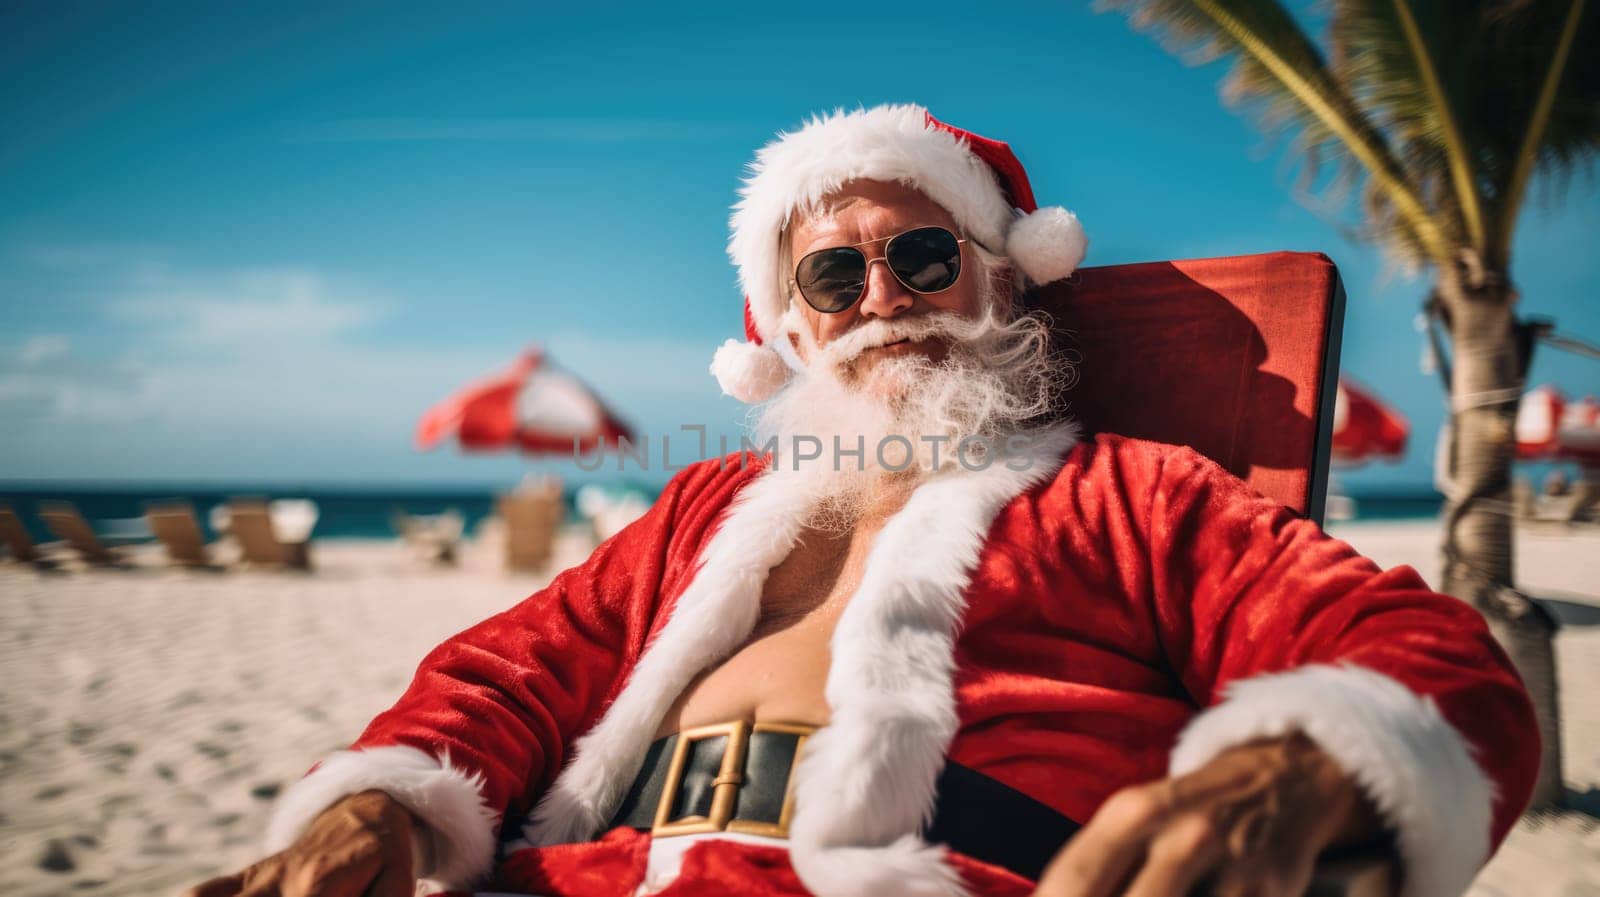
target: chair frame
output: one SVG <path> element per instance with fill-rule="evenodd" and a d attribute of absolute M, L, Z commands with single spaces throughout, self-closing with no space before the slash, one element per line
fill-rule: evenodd
<path fill-rule="evenodd" d="M 1341 366 L 1342 340 L 1347 297 L 1342 277 L 1335 266 L 1335 275 L 1329 302 L 1329 314 L 1324 336 L 1319 401 L 1317 410 L 1316 431 L 1310 474 L 1306 517 L 1320 526 L 1324 525 L 1331 466 L 1333 428 L 1338 380 Z"/>

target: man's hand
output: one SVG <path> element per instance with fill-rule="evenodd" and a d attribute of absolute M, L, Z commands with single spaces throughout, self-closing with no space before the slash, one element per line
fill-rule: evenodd
<path fill-rule="evenodd" d="M 291 846 L 232 875 L 212 879 L 189 890 L 184 897 L 412 897 L 417 875 L 411 837 L 417 823 L 405 808 L 384 792 L 368 791 L 345 798 L 321 813 Z"/>
<path fill-rule="evenodd" d="M 1317 855 L 1327 847 L 1361 842 L 1380 832 L 1378 814 L 1355 784 L 1321 749 L 1301 734 L 1255 742 L 1226 751 L 1192 774 L 1124 789 L 1114 794 L 1053 860 L 1041 878 L 1034 897 L 1184 897 L 1199 883 L 1208 880 L 1214 897 L 1301 897 L 1309 883 Z"/>

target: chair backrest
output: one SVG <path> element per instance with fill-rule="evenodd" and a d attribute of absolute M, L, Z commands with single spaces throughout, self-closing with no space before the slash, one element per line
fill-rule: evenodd
<path fill-rule="evenodd" d="M 21 562 L 32 562 L 38 560 L 40 556 L 31 537 L 20 519 L 9 506 L 0 504 L 0 542 L 8 548 L 12 559 Z"/>
<path fill-rule="evenodd" d="M 165 546 L 170 563 L 181 566 L 205 566 L 209 564 L 205 540 L 191 505 L 186 502 L 165 502 L 152 504 L 146 508 L 145 515 L 152 533 Z"/>
<path fill-rule="evenodd" d="M 40 503 L 38 514 L 50 531 L 68 543 L 84 560 L 94 564 L 104 564 L 114 562 L 114 557 L 110 551 L 100 540 L 91 527 L 72 503 L 63 501 L 49 501 Z"/>
<path fill-rule="evenodd" d="M 504 523 L 506 539 L 506 565 L 511 570 L 539 570 L 547 566 L 553 554 L 555 535 L 565 515 L 565 504 L 559 488 L 521 491 L 500 496 L 497 501 L 497 511 Z"/>
<path fill-rule="evenodd" d="M 1105 432 L 1192 446 L 1276 501 L 1320 523 L 1324 510 L 1344 303 L 1343 288 L 1335 265 L 1322 254 L 1282 252 L 1238 257 L 1135 264 L 1083 269 L 1068 281 L 1035 291 L 1029 303 L 1050 313 L 1058 331 L 1058 344 L 1078 364 L 1078 383 L 1067 393 L 1067 414 L 1080 420 L 1088 433 Z"/>
<path fill-rule="evenodd" d="M 275 534 L 268 505 L 261 501 L 233 501 L 228 504 L 228 531 L 239 547 L 242 559 L 247 563 L 276 566 L 284 565 L 287 559 L 284 548 Z"/>

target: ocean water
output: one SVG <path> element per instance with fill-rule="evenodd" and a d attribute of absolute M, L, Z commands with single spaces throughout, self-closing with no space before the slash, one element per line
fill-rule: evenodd
<path fill-rule="evenodd" d="M 0 499 L 17 513 L 36 540 L 53 539 L 35 513 L 41 501 L 68 500 L 101 531 L 120 531 L 118 522 L 140 518 L 149 504 L 177 500 L 190 502 L 208 539 L 215 537 L 208 520 L 210 508 L 236 498 L 305 498 L 315 501 L 320 512 L 313 534 L 314 539 L 345 538 L 388 538 L 396 536 L 391 517 L 398 511 L 413 514 L 434 514 L 453 509 L 464 516 L 469 534 L 492 512 L 495 490 L 432 489 L 397 490 L 377 489 L 302 489 L 254 486 L 189 488 L 177 487 L 154 488 L 138 486 L 87 489 L 70 487 L 0 486 Z M 566 495 L 569 519 L 575 514 L 572 493 Z"/>
<path fill-rule="evenodd" d="M 191 502 L 208 538 L 214 537 L 207 519 L 210 508 L 234 498 L 307 498 L 316 502 L 320 511 L 313 538 L 386 538 L 396 536 L 390 519 L 396 510 L 412 514 L 435 514 L 452 508 L 464 515 L 469 535 L 492 510 L 496 490 L 448 488 L 433 489 L 329 488 L 302 489 L 243 485 L 236 487 L 152 487 L 148 486 L 100 487 L 0 484 L 0 502 L 9 505 L 19 516 L 37 541 L 53 539 L 35 514 L 41 501 L 64 500 L 74 503 L 87 519 L 106 532 L 119 529 L 116 522 L 139 518 L 150 503 L 177 499 Z M 1437 516 L 1442 499 L 1436 492 L 1419 491 L 1353 492 L 1358 520 L 1424 519 Z M 577 516 L 570 490 L 567 497 L 569 520 Z M 640 486 L 633 490 L 654 494 Z"/>

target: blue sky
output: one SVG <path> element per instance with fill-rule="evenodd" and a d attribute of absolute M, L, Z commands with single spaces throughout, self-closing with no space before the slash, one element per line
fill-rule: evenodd
<path fill-rule="evenodd" d="M 645 432 L 660 433 L 692 420 L 734 433 L 743 412 L 704 371 L 712 349 L 739 329 L 739 295 L 723 250 L 727 213 L 742 166 L 770 135 L 821 109 L 908 100 L 1018 149 L 1041 200 L 1074 208 L 1090 230 L 1090 265 L 1292 249 L 1325 251 L 1342 267 L 1350 296 L 1344 369 L 1389 396 L 1416 424 L 1409 460 L 1342 475 L 1349 485 L 1426 484 L 1440 388 L 1420 371 L 1412 318 L 1426 284 L 1386 270 L 1377 250 L 1346 241 L 1337 225 L 1295 201 L 1282 153 L 1216 99 L 1220 67 L 1187 68 L 1117 17 L 1074 3 L 1034 3 L 980 16 L 972 3 L 622 5 L 596 2 L 556 7 L 460 2 L 446 5 L 122 4 L 6 4 L 0 19 L 0 479 L 502 484 L 530 467 L 524 459 L 414 453 L 410 428 L 429 404 L 536 341 L 589 380 Z M 1527 312 L 1554 315 L 1572 333 L 1600 338 L 1598 196 L 1592 175 L 1524 215 L 1514 271 Z M 1600 364 L 1544 352 L 1533 377 L 1579 393 L 1600 387 Z"/>

